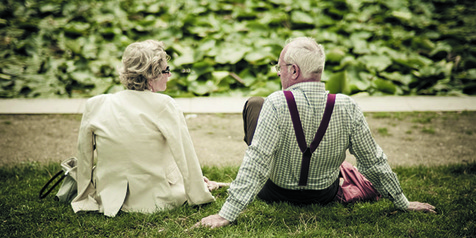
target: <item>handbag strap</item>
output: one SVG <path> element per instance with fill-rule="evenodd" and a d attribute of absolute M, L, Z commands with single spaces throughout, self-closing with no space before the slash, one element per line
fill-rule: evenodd
<path fill-rule="evenodd" d="M 46 197 L 66 176 L 66 174 L 62 171 L 64 170 L 61 170 L 55 174 L 42 188 L 40 191 L 39 196 L 40 199 L 42 199 Z M 44 191 L 49 185 L 52 182 L 60 175 L 62 175 L 55 184 L 50 187 L 44 194 Z"/>
<path fill-rule="evenodd" d="M 308 178 L 310 164 L 310 160 L 313 152 L 317 149 L 326 131 L 334 108 L 336 95 L 334 94 L 328 94 L 327 99 L 326 105 L 322 119 L 318 129 L 312 142 L 308 147 L 305 138 L 304 133 L 299 115 L 296 104 L 295 99 L 291 91 L 283 91 L 287 102 L 296 136 L 299 147 L 303 154 L 301 165 L 300 179 L 299 180 L 298 186 L 306 186 Z"/>

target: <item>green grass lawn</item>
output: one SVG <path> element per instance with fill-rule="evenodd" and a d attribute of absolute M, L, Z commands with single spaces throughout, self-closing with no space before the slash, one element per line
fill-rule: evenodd
<path fill-rule="evenodd" d="M 6 237 L 164 237 L 350 237 L 476 237 L 476 163 L 434 167 L 401 167 L 394 169 L 409 200 L 426 202 L 436 206 L 437 214 L 397 211 L 389 200 L 383 199 L 377 202 L 367 202 L 344 205 L 335 203 L 324 206 L 317 205 L 298 207 L 285 203 L 271 204 L 256 200 L 250 204 L 233 225 L 224 228 L 211 230 L 207 228 L 189 229 L 203 217 L 217 212 L 228 196 L 225 188 L 212 192 L 218 200 L 214 203 L 197 207 L 185 206 L 169 211 L 148 215 L 133 213 L 121 213 L 112 219 L 97 213 L 74 213 L 69 205 L 53 200 L 54 194 L 42 200 L 38 200 L 38 192 L 45 182 L 60 168 L 59 164 L 42 165 L 34 163 L 9 167 L 0 167 L 0 235 Z M 204 167 L 204 174 L 213 180 L 230 181 L 236 176 L 238 168 L 228 168 Z"/>

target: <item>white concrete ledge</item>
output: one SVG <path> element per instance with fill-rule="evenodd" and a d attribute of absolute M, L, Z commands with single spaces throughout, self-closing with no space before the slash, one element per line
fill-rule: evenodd
<path fill-rule="evenodd" d="M 368 97 L 353 97 L 360 106 L 364 112 L 398 112 L 421 111 L 476 111 L 476 96 L 467 96 L 461 97 L 443 96 L 439 97 L 431 96 L 384 96 L 374 97 L 370 96 Z M 78 114 L 83 113 L 86 99 L 0 99 L 0 114 Z M 241 113 L 244 104 L 247 98 L 227 97 L 197 97 L 193 98 L 179 98 L 175 99 L 185 113 Z"/>
<path fill-rule="evenodd" d="M 3 114 L 80 114 L 84 111 L 85 103 L 87 99 L 2 99 L 0 102 L 0 113 Z"/>
<path fill-rule="evenodd" d="M 423 111 L 476 111 L 476 96 L 464 96 L 460 97 L 450 96 L 386 96 L 374 97 L 368 96 L 370 97 L 353 97 L 365 113 L 366 112 L 400 112 Z"/>

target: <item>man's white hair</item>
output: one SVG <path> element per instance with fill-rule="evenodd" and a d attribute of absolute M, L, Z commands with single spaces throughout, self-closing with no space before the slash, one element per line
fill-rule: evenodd
<path fill-rule="evenodd" d="M 287 49 L 285 53 L 283 58 L 286 64 L 295 64 L 299 66 L 302 72 L 304 78 L 308 78 L 312 75 L 318 75 L 322 76 L 325 64 L 325 57 L 326 59 L 324 48 L 322 45 L 317 43 L 313 38 L 307 37 L 300 37 L 296 38 L 287 40 Z"/>

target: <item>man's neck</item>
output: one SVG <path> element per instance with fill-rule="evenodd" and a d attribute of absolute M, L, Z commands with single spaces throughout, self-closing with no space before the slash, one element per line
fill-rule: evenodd
<path fill-rule="evenodd" d="M 296 80 L 294 84 L 293 84 L 289 86 L 293 86 L 293 85 L 305 82 L 320 82 L 320 79 L 314 78 L 310 78 L 306 79 L 302 79 Z"/>
<path fill-rule="evenodd" d="M 320 82 L 320 80 L 312 79 L 306 79 L 308 80 L 303 80 L 298 83 L 307 82 Z"/>
<path fill-rule="evenodd" d="M 298 84 L 300 83 L 313 82 L 317 83 L 321 81 L 320 80 L 310 79 L 308 80 L 304 80 L 298 81 L 295 83 L 290 85 L 286 88 L 283 88 L 283 90 L 293 87 L 293 86 Z"/>

